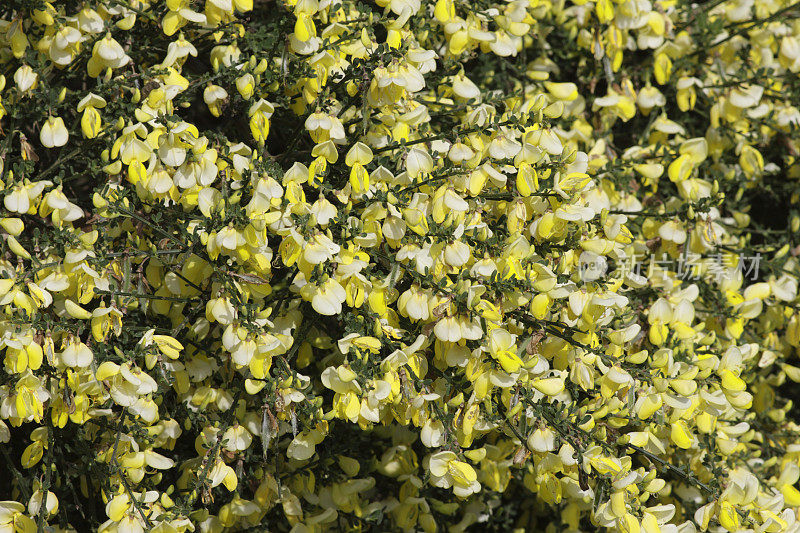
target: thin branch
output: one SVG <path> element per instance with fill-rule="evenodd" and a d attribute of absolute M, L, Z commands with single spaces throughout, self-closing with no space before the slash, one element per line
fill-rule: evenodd
<path fill-rule="evenodd" d="M 52 480 L 53 460 L 53 451 L 54 445 L 52 421 L 50 414 L 50 408 L 44 417 L 47 430 L 47 440 L 48 444 L 46 461 L 44 462 L 45 472 L 45 477 L 41 489 L 42 496 L 40 502 L 40 507 L 37 522 L 37 533 L 43 533 L 47 520 L 47 505 L 48 495 Z M 47 382 L 47 388 L 49 391 L 51 378 L 48 375 Z"/>
<path fill-rule="evenodd" d="M 160 300 L 184 303 L 200 300 L 197 298 L 187 298 L 162 296 L 131 292 L 123 291 L 111 291 L 95 288 L 94 292 L 101 295 L 118 296 L 123 296 L 155 300 Z"/>
<path fill-rule="evenodd" d="M 111 459 L 117 473 L 126 492 L 134 507 L 138 512 L 148 528 L 152 529 L 153 525 L 144 511 L 139 500 L 135 496 L 131 487 L 127 479 L 127 475 L 119 464 L 117 457 L 118 446 L 120 441 L 122 432 L 127 415 L 127 411 L 123 409 L 118 425 Z"/>
<path fill-rule="evenodd" d="M 194 489 L 188 494 L 187 499 L 184 503 L 184 509 L 191 509 L 205 485 L 213 464 L 216 462 L 216 458 L 222 443 L 222 437 L 227 429 L 232 425 L 238 402 L 244 387 L 242 386 L 237 388 L 230 408 L 226 411 L 223 423 L 216 435 L 215 442 L 206 454 L 203 461 L 203 465 Z"/>

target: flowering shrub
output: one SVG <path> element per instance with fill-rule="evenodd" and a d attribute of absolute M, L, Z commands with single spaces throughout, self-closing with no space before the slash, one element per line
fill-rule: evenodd
<path fill-rule="evenodd" d="M 800 99 L 800 6 L 785 0 L 718 0 L 698 5 L 682 0 L 374 0 L 3 0 L 0 10 L 0 169 L 1 184 L 0 296 L 3 361 L 0 377 L 0 530 L 133 532 L 234 531 L 597 531 L 692 533 L 698 531 L 800 532 L 800 425 L 793 403 L 800 379 L 798 306 Z"/>

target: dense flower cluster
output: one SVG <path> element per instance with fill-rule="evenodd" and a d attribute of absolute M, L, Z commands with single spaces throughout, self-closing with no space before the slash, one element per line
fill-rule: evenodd
<path fill-rule="evenodd" d="M 800 532 L 800 420 L 792 408 L 800 380 L 798 300 L 800 205 L 800 6 L 788 0 L 717 0 L 698 5 L 682 0 L 6 0 L 0 3 L 0 348 L 0 531 L 203 532 L 240 531 L 441 531 Z"/>

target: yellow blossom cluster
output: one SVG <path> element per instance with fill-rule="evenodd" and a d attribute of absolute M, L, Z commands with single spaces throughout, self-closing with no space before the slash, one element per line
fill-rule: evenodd
<path fill-rule="evenodd" d="M 793 408 L 800 380 L 800 164 L 800 5 L 786 0 L 404 0 L 3 0 L 0 14 L 0 532 L 143 532 L 508 531 L 660 533 L 800 532 L 800 418 Z"/>

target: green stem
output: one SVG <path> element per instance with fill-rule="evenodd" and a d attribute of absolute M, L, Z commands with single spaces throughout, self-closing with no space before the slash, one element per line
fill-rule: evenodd
<path fill-rule="evenodd" d="M 231 406 L 225 414 L 225 418 L 222 425 L 216 436 L 215 442 L 211 449 L 207 452 L 206 457 L 194 489 L 189 493 L 184 505 L 185 510 L 191 509 L 205 485 L 213 464 L 216 462 L 217 455 L 222 444 L 222 437 L 227 429 L 232 425 L 236 408 L 243 389 L 243 385 L 236 388 L 236 393 L 233 399 Z"/>
<path fill-rule="evenodd" d="M 118 296 L 123 296 L 148 299 L 153 300 L 160 300 L 185 303 L 199 300 L 196 298 L 188 298 L 170 297 L 123 291 L 109 291 L 95 288 L 94 292 L 101 295 Z"/>
<path fill-rule="evenodd" d="M 52 423 L 49 413 L 44 417 L 46 423 L 48 444 L 47 451 L 47 457 L 44 464 L 45 470 L 45 477 L 41 489 L 41 494 L 40 507 L 37 522 L 37 533 L 43 533 L 47 520 L 47 503 L 49 490 L 51 485 L 53 464 L 52 457 L 54 444 Z M 48 390 L 50 378 L 48 378 Z"/>
<path fill-rule="evenodd" d="M 138 512 L 148 528 L 152 529 L 153 525 L 149 518 L 145 513 L 140 501 L 134 496 L 133 491 L 127 479 L 127 475 L 119 464 L 117 457 L 118 446 L 120 441 L 122 432 L 127 415 L 127 411 L 123 409 L 117 429 L 112 455 L 112 462 L 118 476 L 119 476 L 125 490 L 134 507 Z"/>

